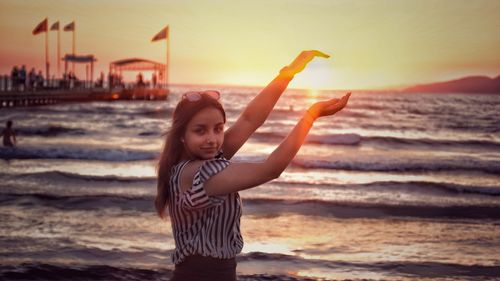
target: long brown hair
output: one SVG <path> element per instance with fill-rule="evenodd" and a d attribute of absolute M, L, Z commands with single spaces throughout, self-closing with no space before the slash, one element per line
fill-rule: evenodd
<path fill-rule="evenodd" d="M 226 122 L 226 117 L 225 112 L 221 104 L 215 99 L 206 95 L 201 95 L 201 99 L 196 101 L 190 101 L 187 99 L 182 99 L 177 105 L 173 113 L 172 125 L 166 136 L 163 148 L 157 166 L 157 194 L 155 200 L 155 207 L 158 214 L 162 219 L 164 216 L 165 208 L 168 202 L 170 187 L 171 170 L 173 166 L 180 162 L 184 150 L 184 146 L 181 140 L 185 133 L 186 127 L 195 114 L 201 110 L 208 107 L 214 107 L 222 112 L 224 123 Z"/>

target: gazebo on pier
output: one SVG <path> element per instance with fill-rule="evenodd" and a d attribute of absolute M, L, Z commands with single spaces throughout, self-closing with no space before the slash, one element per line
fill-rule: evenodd
<path fill-rule="evenodd" d="M 161 63 L 149 60 L 138 58 L 129 58 L 111 62 L 109 66 L 109 75 L 112 79 L 116 79 L 116 77 L 122 77 L 123 71 L 152 71 L 157 78 L 157 81 L 162 81 L 165 74 L 165 65 Z M 126 87 L 119 92 L 120 99 L 165 99 L 168 92 L 167 85 L 162 85 L 159 83 L 153 82 L 152 87 L 147 87 L 138 83 L 131 88 Z M 110 89 L 113 90 L 115 83 L 110 81 Z"/>
<path fill-rule="evenodd" d="M 164 74 L 165 65 L 161 63 L 149 60 L 138 58 L 129 58 L 115 61 L 110 63 L 109 70 L 110 74 L 114 74 L 121 75 L 123 71 L 153 71 L 156 76 L 162 78 Z M 158 81 L 162 81 L 159 78 Z"/>

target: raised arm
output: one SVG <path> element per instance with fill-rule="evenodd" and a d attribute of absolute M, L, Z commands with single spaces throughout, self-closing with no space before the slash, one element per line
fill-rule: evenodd
<path fill-rule="evenodd" d="M 313 50 L 309 51 L 304 51 L 299 54 L 291 64 L 283 68 L 280 72 L 248 105 L 236 121 L 226 132 L 223 147 L 224 155 L 228 160 L 236 153 L 257 128 L 261 126 L 267 118 L 269 114 L 295 74 L 301 72 L 310 61 L 316 56 L 328 58 L 329 56 L 319 51 Z"/>
<path fill-rule="evenodd" d="M 295 156 L 303 143 L 313 123 L 318 117 L 332 115 L 344 108 L 349 100 L 350 92 L 340 99 L 334 99 L 314 104 L 310 109 L 305 112 L 303 117 L 296 125 L 291 132 L 285 139 L 269 156 L 264 163 L 232 163 L 219 173 L 215 175 L 206 182 L 204 186 L 208 195 L 217 195 L 228 194 L 253 187 L 279 177 Z"/>

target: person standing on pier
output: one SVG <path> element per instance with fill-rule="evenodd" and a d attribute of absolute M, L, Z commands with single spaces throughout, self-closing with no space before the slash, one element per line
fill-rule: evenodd
<path fill-rule="evenodd" d="M 23 64 L 19 72 L 19 79 L 20 87 L 21 91 L 25 91 L 26 89 L 26 84 L 27 72 L 25 64 L 24 66 Z"/>
<path fill-rule="evenodd" d="M 145 85 L 142 73 L 140 73 L 137 75 L 137 79 L 136 86 L 139 87 L 144 87 Z"/>
<path fill-rule="evenodd" d="M 152 84 L 153 88 L 156 88 L 157 82 L 157 78 L 156 73 L 153 73 L 152 76 Z"/>
<path fill-rule="evenodd" d="M 13 91 L 17 91 L 18 90 L 19 80 L 19 71 L 17 67 L 18 66 L 14 66 L 11 72 L 11 86 Z"/>
<path fill-rule="evenodd" d="M 36 78 L 36 84 L 35 82 L 36 86 L 35 86 L 38 90 L 38 88 L 42 89 L 44 85 L 43 86 L 44 82 L 44 78 L 41 70 L 40 70 L 37 75 Z"/>
<path fill-rule="evenodd" d="M 29 90 L 33 91 L 35 90 L 36 78 L 37 75 L 36 74 L 35 68 L 32 68 L 29 73 L 28 76 L 28 86 Z"/>
<path fill-rule="evenodd" d="M 6 127 L 2 132 L 0 136 L 1 137 L 3 137 L 3 145 L 7 147 L 14 147 L 14 146 L 16 143 L 16 138 L 14 130 L 12 128 L 13 121 L 9 120 L 6 122 Z"/>

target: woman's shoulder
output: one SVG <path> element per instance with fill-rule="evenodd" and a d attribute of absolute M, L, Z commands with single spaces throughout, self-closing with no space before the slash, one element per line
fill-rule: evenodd
<path fill-rule="evenodd" d="M 180 173 L 180 179 L 181 191 L 183 192 L 187 190 L 191 187 L 193 179 L 195 174 L 199 168 L 204 162 L 203 160 L 191 160 L 186 163 L 178 172 Z"/>
<path fill-rule="evenodd" d="M 191 160 L 186 163 L 182 169 L 179 169 L 180 176 L 181 190 L 186 191 L 192 186 L 194 178 L 197 176 L 205 180 L 213 174 L 225 168 L 229 163 L 223 156 L 210 159 L 202 160 L 201 159 Z"/>
<path fill-rule="evenodd" d="M 182 167 L 178 170 L 183 174 L 180 176 L 185 177 L 183 176 L 188 176 L 192 179 L 197 170 L 202 166 L 208 165 L 212 165 L 213 163 L 222 162 L 228 162 L 228 161 L 224 156 L 222 149 L 221 151 L 220 151 L 216 154 L 214 158 L 210 159 L 196 159 L 186 160 L 182 161 L 176 165 Z"/>

